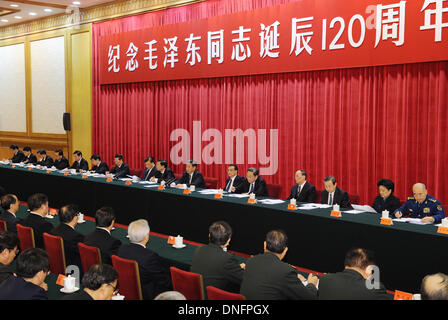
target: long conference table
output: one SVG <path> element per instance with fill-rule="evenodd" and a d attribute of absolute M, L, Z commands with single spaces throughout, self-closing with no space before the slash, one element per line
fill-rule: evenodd
<path fill-rule="evenodd" d="M 377 265 L 380 270 L 380 280 L 388 290 L 400 290 L 416 293 L 420 291 L 421 281 L 425 275 L 439 272 L 448 273 L 448 235 L 437 233 L 437 227 L 433 225 L 417 225 L 401 222 L 395 222 L 390 226 L 380 224 L 380 215 L 368 213 L 352 214 L 342 212 L 342 218 L 330 217 L 330 209 L 299 210 L 293 211 L 287 209 L 287 202 L 272 205 L 259 203 L 249 205 L 246 198 L 234 198 L 225 196 L 221 199 L 215 199 L 213 194 L 204 195 L 196 192 L 186 195 L 181 189 L 169 188 L 163 190 L 138 183 L 127 185 L 125 181 L 115 180 L 107 182 L 106 178 L 86 177 L 79 174 L 65 176 L 63 173 L 55 171 L 49 173 L 45 170 L 23 168 L 18 166 L 0 165 L 0 184 L 10 193 L 16 194 L 23 202 L 31 195 L 38 192 L 45 193 L 49 198 L 50 207 L 57 208 L 70 203 L 75 203 L 85 215 L 93 217 L 97 209 L 103 206 L 109 206 L 115 209 L 116 222 L 126 225 L 135 220 L 143 218 L 148 220 L 152 231 L 163 234 L 176 236 L 181 235 L 186 239 L 200 243 L 208 243 L 208 228 L 211 223 L 220 220 L 226 221 L 232 226 L 233 234 L 229 249 L 238 252 L 254 255 L 262 252 L 264 239 L 267 232 L 274 229 L 282 229 L 287 233 L 289 250 L 284 260 L 293 265 L 325 273 L 343 271 L 345 254 L 350 248 L 357 247 L 366 248 L 374 251 Z"/>

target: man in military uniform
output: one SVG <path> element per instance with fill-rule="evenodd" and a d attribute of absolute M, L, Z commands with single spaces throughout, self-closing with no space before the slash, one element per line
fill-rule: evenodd
<path fill-rule="evenodd" d="M 416 183 L 413 187 L 413 197 L 408 197 L 407 201 L 398 209 L 394 213 L 395 217 L 399 218 L 403 216 L 408 216 L 412 218 L 421 218 L 422 223 L 434 223 L 436 224 L 441 223 L 441 220 L 446 217 L 441 204 L 437 199 L 427 194 L 427 190 L 425 185 L 421 183 Z"/>

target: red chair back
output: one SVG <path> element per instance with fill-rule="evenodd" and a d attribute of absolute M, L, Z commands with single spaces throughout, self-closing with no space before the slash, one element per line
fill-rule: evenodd
<path fill-rule="evenodd" d="M 80 242 L 79 241 L 78 246 L 78 247 L 80 255 L 83 272 L 86 273 L 91 266 L 97 264 L 101 264 L 101 258 L 100 249 L 96 247 L 86 245 Z"/>
<path fill-rule="evenodd" d="M 2 220 L 0 220 L 0 231 L 7 231 L 7 228 L 6 221 Z"/>
<path fill-rule="evenodd" d="M 212 286 L 207 286 L 206 288 L 207 292 L 208 300 L 245 300 L 245 298 L 243 295 L 226 291 Z"/>
<path fill-rule="evenodd" d="M 269 197 L 277 199 L 279 199 L 281 195 L 282 190 L 282 186 L 278 184 L 267 184 L 267 186 Z"/>
<path fill-rule="evenodd" d="M 205 185 L 207 189 L 218 189 L 218 180 L 217 178 L 209 177 L 204 177 Z"/>
<path fill-rule="evenodd" d="M 35 248 L 35 245 L 34 230 L 30 227 L 23 226 L 19 224 L 17 224 L 17 233 L 20 243 L 20 247 L 22 252 L 30 248 Z"/>
<path fill-rule="evenodd" d="M 172 278 L 173 290 L 181 293 L 185 296 L 187 300 L 204 300 L 204 295 L 203 282 L 202 275 L 195 273 L 182 270 L 174 267 L 170 267 L 171 277 Z"/>
<path fill-rule="evenodd" d="M 133 175 L 140 177 L 143 175 L 144 170 L 142 169 L 130 169 L 130 175 L 135 176 Z"/>
<path fill-rule="evenodd" d="M 138 265 L 137 261 L 121 258 L 115 255 L 111 256 L 113 266 L 118 273 L 119 293 L 125 296 L 125 300 L 142 300 L 142 292 L 139 271 Z"/>
<path fill-rule="evenodd" d="M 316 198 L 315 203 L 321 203 L 321 194 L 322 190 L 316 190 Z"/>
<path fill-rule="evenodd" d="M 54 236 L 47 233 L 43 233 L 43 238 L 45 249 L 49 256 L 50 271 L 55 275 L 61 274 L 66 275 L 66 262 L 65 257 L 64 246 L 62 237 L 58 236 Z"/>
<path fill-rule="evenodd" d="M 359 204 L 360 200 L 360 196 L 356 194 L 349 194 L 349 199 L 351 204 L 357 204 L 355 205 Z"/>

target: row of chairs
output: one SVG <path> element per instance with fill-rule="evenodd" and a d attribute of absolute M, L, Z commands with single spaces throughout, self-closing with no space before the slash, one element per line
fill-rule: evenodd
<path fill-rule="evenodd" d="M 125 296 L 126 300 L 143 300 L 138 263 L 135 261 L 122 258 L 112 254 L 112 264 L 118 274 L 118 281 L 120 288 L 120 293 Z M 204 300 L 203 280 L 200 274 L 194 273 L 171 267 L 170 269 L 172 280 L 174 290 L 180 292 L 189 300 Z M 49 258 L 50 271 L 54 274 L 66 274 L 66 263 L 63 239 L 60 237 L 44 233 L 43 237 L 45 249 L 48 254 Z M 101 254 L 99 248 L 86 245 L 82 243 L 78 243 L 78 247 L 81 259 L 81 264 L 84 274 L 92 265 L 101 263 Z M 34 229 L 19 224 L 17 224 L 17 232 L 22 251 L 35 247 Z M 207 286 L 207 295 L 209 300 L 244 300 L 242 295 L 231 293 L 211 286 Z M 0 231 L 7 231 L 6 223 L 0 219 Z"/>

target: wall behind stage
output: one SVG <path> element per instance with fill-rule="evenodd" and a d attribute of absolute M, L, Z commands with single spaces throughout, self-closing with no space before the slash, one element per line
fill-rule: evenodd
<path fill-rule="evenodd" d="M 269 182 L 283 185 L 282 197 L 287 196 L 294 181 L 294 172 L 298 169 L 305 169 L 318 190 L 323 189 L 323 177 L 334 174 L 340 187 L 350 193 L 360 195 L 362 203 L 371 204 L 377 193 L 377 182 L 381 177 L 395 180 L 397 196 L 402 199 L 411 194 L 412 183 L 419 182 L 427 184 L 430 194 L 448 204 L 448 188 L 445 183 L 448 155 L 447 144 L 448 62 L 442 62 L 324 71 L 192 80 L 141 83 L 99 86 L 99 38 L 103 35 L 198 19 L 289 2 L 288 0 L 278 1 L 234 0 L 212 1 L 101 23 L 93 24 L 93 151 L 102 155 L 108 163 L 112 163 L 114 153 L 122 153 L 132 168 L 143 168 L 143 158 L 149 155 L 167 159 L 175 172 L 183 172 L 184 164 L 175 164 L 190 157 L 202 161 L 198 168 L 206 177 L 218 177 L 222 186 L 226 176 L 227 160 L 238 163 L 235 143 L 226 143 L 226 130 L 242 130 L 252 136 L 255 153 L 250 156 L 250 139 L 246 139 L 243 163 L 239 165 L 241 176 L 249 166 L 270 167 L 275 174 L 263 176 Z M 275 153 L 278 158 L 278 169 L 274 169 Z M 266 143 L 262 140 L 266 131 Z"/>

